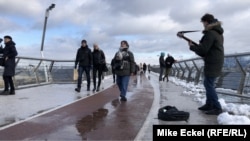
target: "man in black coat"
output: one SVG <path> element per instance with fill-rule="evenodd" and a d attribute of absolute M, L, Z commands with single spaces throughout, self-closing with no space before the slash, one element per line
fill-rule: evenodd
<path fill-rule="evenodd" d="M 3 54 L 4 64 L 3 81 L 4 79 L 4 91 L 0 94 L 3 95 L 14 95 L 15 93 L 15 88 L 14 83 L 12 78 L 15 74 L 15 61 L 17 54 L 18 54 L 15 46 L 15 42 L 13 40 L 12 42 L 12 37 L 7 35 L 8 36 L 4 36 L 4 40 L 5 46 L 4 48 L 0 48 L 0 53 L 2 53 Z M 10 90 L 9 88 L 10 86 Z"/>
<path fill-rule="evenodd" d="M 85 72 L 87 80 L 87 91 L 90 91 L 90 70 L 91 70 L 93 66 L 92 65 L 92 53 L 90 49 L 88 47 L 87 42 L 86 40 L 82 40 L 81 44 L 82 44 L 80 48 L 78 50 L 76 56 L 75 65 L 75 69 L 76 69 L 78 64 L 78 79 L 77 88 L 75 88 L 75 91 L 80 92 L 81 89 L 82 79 L 83 72 Z"/>
<path fill-rule="evenodd" d="M 165 60 L 165 67 L 166 65 L 165 75 L 163 79 L 163 81 L 166 77 L 167 79 L 167 83 L 169 81 L 168 76 L 170 74 L 172 67 L 173 63 L 177 62 L 178 61 L 174 59 L 174 57 L 169 54 L 168 54 L 167 58 Z"/>

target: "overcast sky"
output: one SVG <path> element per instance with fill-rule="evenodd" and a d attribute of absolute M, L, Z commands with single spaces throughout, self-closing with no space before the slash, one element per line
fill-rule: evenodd
<path fill-rule="evenodd" d="M 93 49 L 93 43 L 97 43 L 106 55 L 108 63 L 120 46 L 120 40 L 127 40 L 130 45 L 130 50 L 134 53 L 137 64 L 143 62 L 159 65 L 158 55 L 163 52 L 172 54 L 177 60 L 197 57 L 194 53 L 190 51 L 186 42 L 176 36 L 177 32 L 183 30 L 203 30 L 200 18 L 206 13 L 211 13 L 219 20 L 223 22 L 224 34 L 225 41 L 224 46 L 226 54 L 245 52 L 249 51 L 250 44 L 249 39 L 250 35 L 249 30 L 250 20 L 250 0 L 204 0 L 200 1 L 196 0 L 24 0 L 0 0 L 0 37 L 7 35 L 11 35 L 16 44 L 19 55 L 40 58 L 40 52 L 45 11 L 52 3 L 56 4 L 55 8 L 50 11 L 48 20 L 44 46 L 44 54 L 46 58 L 57 59 L 75 59 L 76 50 L 80 47 L 80 43 L 82 39 L 86 39 L 90 48 Z M 199 32 L 185 35 L 198 42 L 203 35 Z"/>

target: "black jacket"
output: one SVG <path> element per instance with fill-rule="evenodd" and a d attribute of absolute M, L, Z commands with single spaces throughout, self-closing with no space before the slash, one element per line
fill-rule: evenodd
<path fill-rule="evenodd" d="M 6 43 L 4 48 L 0 48 L 0 53 L 4 54 L 3 55 L 4 60 L 6 60 L 4 64 L 4 69 L 3 76 L 14 76 L 15 74 L 15 61 L 17 55 L 18 55 L 15 45 L 16 44 L 12 41 L 10 41 Z M 5 59 L 8 58 L 7 60 Z"/>
<path fill-rule="evenodd" d="M 83 47 L 81 46 L 78 50 L 76 55 L 75 64 L 75 69 L 79 63 L 79 66 L 86 67 L 91 67 L 93 63 L 92 62 L 92 55 L 91 50 L 87 47 L 89 46 Z"/>
<path fill-rule="evenodd" d="M 167 68 L 172 68 L 172 66 L 175 61 L 175 60 L 172 56 L 168 56 L 165 60 L 166 69 Z"/>
<path fill-rule="evenodd" d="M 95 67 L 103 65 L 106 63 L 105 60 L 105 56 L 103 51 L 99 49 L 100 50 L 95 50 L 92 52 L 93 62 L 93 67 Z"/>

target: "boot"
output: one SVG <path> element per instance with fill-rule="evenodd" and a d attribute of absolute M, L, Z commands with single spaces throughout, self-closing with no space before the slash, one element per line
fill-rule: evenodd
<path fill-rule="evenodd" d="M 75 88 L 76 93 L 77 92 L 80 92 L 80 88 Z"/>
<path fill-rule="evenodd" d="M 93 92 L 96 91 L 96 87 L 94 85 L 93 91 L 92 89 Z"/>
<path fill-rule="evenodd" d="M 212 115 L 218 115 L 222 113 L 222 109 L 219 109 L 215 108 L 207 111 L 205 111 L 205 114 Z"/>
<path fill-rule="evenodd" d="M 96 90 L 98 92 L 100 90 L 99 85 Z"/>
<path fill-rule="evenodd" d="M 9 94 L 10 95 L 15 95 L 15 90 L 11 90 Z"/>
<path fill-rule="evenodd" d="M 208 111 L 214 108 L 213 107 L 213 106 L 209 104 L 206 104 L 198 108 L 199 110 L 204 111 Z"/>

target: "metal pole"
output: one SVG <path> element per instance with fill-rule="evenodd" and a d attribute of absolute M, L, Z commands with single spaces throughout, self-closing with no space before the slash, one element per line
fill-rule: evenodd
<path fill-rule="evenodd" d="M 49 11 L 53 9 L 55 6 L 55 4 L 51 4 L 46 10 L 45 15 L 44 25 L 43 30 L 42 40 L 41 47 L 41 57 L 44 58 L 43 50 L 44 46 L 45 34 L 46 30 L 47 22 L 49 15 Z M 46 82 L 49 82 L 48 74 L 46 66 L 46 64 L 43 60 L 44 69 L 45 77 Z"/>
<path fill-rule="evenodd" d="M 46 29 L 48 16 L 49 11 L 47 10 L 46 9 L 44 24 L 43 33 L 42 37 L 41 50 L 41 57 L 44 58 L 43 50 L 44 46 L 44 42 Z M 43 61 L 44 70 L 45 76 L 45 81 L 48 82 L 49 82 L 48 75 L 46 67 L 46 63 Z"/>

